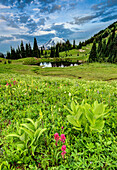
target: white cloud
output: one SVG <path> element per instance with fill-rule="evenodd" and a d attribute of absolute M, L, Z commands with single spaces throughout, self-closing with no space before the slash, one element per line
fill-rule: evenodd
<path fill-rule="evenodd" d="M 0 9 L 10 9 L 12 7 L 8 6 L 7 6 L 0 4 Z"/>
<path fill-rule="evenodd" d="M 55 30 L 47 31 L 42 31 L 38 30 L 38 31 L 33 33 L 34 36 L 37 36 L 50 34 L 56 34 L 56 31 Z"/>
<path fill-rule="evenodd" d="M 17 42 L 15 43 L 20 42 L 23 40 L 23 42 L 28 42 L 24 39 L 16 39 L 16 36 L 15 38 L 14 36 L 12 40 L 6 40 L 2 41 L 2 44 L 7 43 Z"/>
<path fill-rule="evenodd" d="M 34 8 L 33 11 L 40 11 L 40 9 L 38 8 Z"/>

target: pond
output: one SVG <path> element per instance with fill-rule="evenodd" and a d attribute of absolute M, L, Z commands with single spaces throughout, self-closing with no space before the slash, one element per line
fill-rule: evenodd
<path fill-rule="evenodd" d="M 40 66 L 42 66 L 42 68 L 49 67 L 64 67 L 73 66 L 77 66 L 81 64 L 82 63 L 76 62 L 65 62 L 67 61 L 63 62 L 64 61 L 60 62 L 42 62 L 37 64 Z"/>

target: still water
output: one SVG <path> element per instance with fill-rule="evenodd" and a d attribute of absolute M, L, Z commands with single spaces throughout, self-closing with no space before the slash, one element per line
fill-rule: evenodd
<path fill-rule="evenodd" d="M 43 62 L 42 64 L 42 62 L 38 65 L 40 66 L 44 66 L 41 68 L 50 67 L 64 67 L 73 66 L 77 66 L 81 64 L 81 63 L 76 62 L 78 63 L 76 63 L 64 62 L 65 63 L 61 62 L 52 62 L 46 63 L 48 62 Z"/>

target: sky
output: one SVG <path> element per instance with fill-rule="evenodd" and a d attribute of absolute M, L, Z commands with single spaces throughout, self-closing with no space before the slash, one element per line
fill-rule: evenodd
<path fill-rule="evenodd" d="M 17 48 L 17 46 L 21 44 L 21 40 L 23 40 L 24 44 L 30 42 L 33 47 L 34 36 L 37 39 L 38 45 L 42 45 L 54 37 L 64 38 L 65 40 L 69 39 L 71 43 L 75 40 L 77 45 L 81 41 L 88 39 L 96 33 L 105 28 L 117 20 L 117 0 L 0 0 L 0 52 L 5 53 L 10 50 L 10 47 Z"/>

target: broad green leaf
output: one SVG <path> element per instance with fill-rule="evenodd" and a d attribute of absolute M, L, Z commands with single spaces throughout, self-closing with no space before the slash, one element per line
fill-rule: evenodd
<path fill-rule="evenodd" d="M 79 120 L 82 114 L 82 111 L 79 109 L 77 113 L 74 117 L 76 120 Z"/>
<path fill-rule="evenodd" d="M 35 128 L 35 123 L 32 119 L 28 118 L 25 119 L 29 121 L 30 121 Z"/>
<path fill-rule="evenodd" d="M 29 130 L 34 133 L 34 126 L 30 125 L 32 124 L 26 123 L 25 124 L 21 124 L 21 126 L 23 126 Z"/>
<path fill-rule="evenodd" d="M 89 104 L 86 103 L 85 106 L 85 115 L 87 119 L 90 123 L 91 125 L 94 121 L 92 120 L 94 119 L 93 116 L 94 116 L 92 111 L 90 107 L 89 108 Z"/>
<path fill-rule="evenodd" d="M 68 106 L 64 106 L 65 109 L 69 111 L 69 114 L 70 112 L 73 116 L 74 114 L 75 113 L 68 108 L 66 107 Z"/>
<path fill-rule="evenodd" d="M 36 139 L 37 142 L 39 138 L 46 129 L 46 128 L 42 129 L 41 129 L 37 137 L 37 141 Z M 37 131 L 37 133 L 38 133 L 38 132 Z"/>
<path fill-rule="evenodd" d="M 24 144 L 17 144 L 17 150 L 24 150 Z"/>
<path fill-rule="evenodd" d="M 34 145 L 31 146 L 32 154 L 34 157 L 34 153 L 37 146 L 32 146 Z"/>
<path fill-rule="evenodd" d="M 82 131 L 82 128 L 80 128 L 72 127 L 77 130 Z"/>
<path fill-rule="evenodd" d="M 73 100 L 71 103 L 71 108 L 74 114 L 76 114 L 78 110 L 78 104 L 76 105 Z"/>
<path fill-rule="evenodd" d="M 28 128 L 20 127 L 31 139 L 33 139 L 34 133 L 27 129 Z"/>
<path fill-rule="evenodd" d="M 102 130 L 104 126 L 104 120 L 103 119 L 99 119 L 97 120 L 96 120 L 95 124 L 92 128 L 91 126 L 92 130 L 94 130 L 100 132 L 102 132 Z"/>
<path fill-rule="evenodd" d="M 80 122 L 79 121 L 74 119 L 74 116 L 68 115 L 67 118 L 68 121 L 73 125 L 77 127 L 81 127 Z"/>
<path fill-rule="evenodd" d="M 10 134 L 5 137 L 15 137 L 20 138 L 20 136 L 16 134 Z"/>
<path fill-rule="evenodd" d="M 95 105 L 94 103 L 94 110 L 93 110 L 95 115 L 100 115 L 104 113 L 106 105 L 105 107 L 103 103 L 98 104 L 97 101 Z"/>

